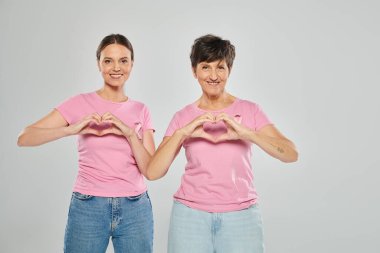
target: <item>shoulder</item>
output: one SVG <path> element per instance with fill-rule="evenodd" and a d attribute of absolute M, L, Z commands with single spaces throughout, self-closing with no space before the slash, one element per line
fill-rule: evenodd
<path fill-rule="evenodd" d="M 97 96 L 95 92 L 89 92 L 85 93 L 80 93 L 72 96 L 67 99 L 68 100 L 92 100 L 96 99 L 96 95 Z"/>
<path fill-rule="evenodd" d="M 73 104 L 77 104 L 83 102 L 88 95 L 89 94 L 91 93 L 85 93 L 81 94 L 83 93 L 79 94 L 73 95 L 67 98 L 61 102 L 60 106 Z"/>
<path fill-rule="evenodd" d="M 195 111 L 194 104 L 192 103 L 193 104 L 189 104 L 185 106 L 176 112 L 175 111 L 174 117 L 181 118 L 186 118 L 190 115 L 192 115 Z"/>
<path fill-rule="evenodd" d="M 238 102 L 237 100 L 237 104 L 240 106 L 249 107 L 259 107 L 259 105 L 255 102 L 248 100 L 237 98 Z"/>
<path fill-rule="evenodd" d="M 134 113 L 142 115 L 144 115 L 144 117 L 148 115 L 150 115 L 150 111 L 147 105 L 146 105 L 142 102 L 129 98 L 125 105 L 127 106 L 123 108 L 127 109 L 125 110 L 130 110 Z"/>
<path fill-rule="evenodd" d="M 147 104 L 146 106 L 143 102 L 139 101 L 129 98 L 127 102 L 126 103 L 135 108 L 140 109 L 148 109 Z"/>
<path fill-rule="evenodd" d="M 258 103 L 251 101 L 243 99 L 236 98 L 238 99 L 238 100 L 236 104 L 236 107 L 240 109 L 247 110 L 251 112 L 255 112 L 259 110 L 260 110 L 260 105 Z"/>

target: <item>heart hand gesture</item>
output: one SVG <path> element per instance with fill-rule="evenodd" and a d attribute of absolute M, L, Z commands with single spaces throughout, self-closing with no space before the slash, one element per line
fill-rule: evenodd
<path fill-rule="evenodd" d="M 215 116 L 210 113 L 207 113 L 202 115 L 195 119 L 183 128 L 189 133 L 186 136 L 189 138 L 201 138 L 205 139 L 214 143 L 225 141 L 237 140 L 242 139 L 247 139 L 248 135 L 251 130 L 241 124 L 241 116 L 239 115 L 232 117 L 225 113 L 222 113 L 216 116 Z"/>
<path fill-rule="evenodd" d="M 97 113 L 94 113 L 85 117 L 77 123 L 68 126 L 70 129 L 71 134 L 79 134 L 83 135 L 86 134 L 90 134 L 98 136 L 103 136 L 108 134 L 123 135 L 127 137 L 131 136 L 133 133 L 132 129 L 126 125 L 119 119 L 112 114 L 108 112 L 101 116 Z"/>

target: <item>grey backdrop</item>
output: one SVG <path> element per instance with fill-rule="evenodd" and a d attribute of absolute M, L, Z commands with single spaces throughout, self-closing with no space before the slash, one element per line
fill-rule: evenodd
<path fill-rule="evenodd" d="M 96 66 L 95 51 L 100 39 L 111 33 L 123 33 L 133 42 L 136 57 L 133 72 L 126 86 L 126 93 L 132 98 L 145 102 L 151 110 L 156 130 L 155 141 L 159 144 L 173 113 L 200 96 L 200 89 L 190 70 L 189 52 L 194 38 L 207 33 L 213 33 L 229 39 L 237 46 L 237 56 L 227 89 L 236 96 L 259 103 L 281 131 L 296 143 L 300 153 L 299 162 L 292 164 L 284 164 L 270 157 L 256 147 L 254 153 L 254 169 L 264 221 L 267 253 L 379 252 L 380 211 L 378 182 L 380 174 L 379 137 L 379 113 L 380 21 L 378 1 L 315 1 L 221 1 L 89 1 L 26 1 L 0 0 L 0 68 L 1 100 L 0 197 L 0 252 L 62 252 L 64 231 L 71 192 L 77 171 L 76 139 L 72 136 L 37 148 L 20 148 L 16 146 L 17 135 L 24 127 L 40 118 L 69 96 L 98 89 L 103 83 Z M 164 179 L 148 183 L 154 209 L 155 225 L 155 252 L 165 252 L 172 196 L 179 184 L 185 161 L 182 152 Z"/>

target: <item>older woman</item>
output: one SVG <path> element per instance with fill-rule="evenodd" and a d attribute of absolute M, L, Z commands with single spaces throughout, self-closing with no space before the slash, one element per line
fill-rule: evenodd
<path fill-rule="evenodd" d="M 71 200 L 65 236 L 64 253 L 98 253 L 105 252 L 111 237 L 115 252 L 133 252 L 137 253 L 152 252 L 153 236 L 153 219 L 151 205 L 143 177 L 146 173 L 147 165 L 155 149 L 153 137 L 153 130 L 149 111 L 145 105 L 126 96 L 123 89 L 133 67 L 134 55 L 132 45 L 127 38 L 119 34 L 111 34 L 102 40 L 96 53 L 98 66 L 104 81 L 103 87 L 97 91 L 74 96 L 59 105 L 49 114 L 40 120 L 24 129 L 18 140 L 18 146 L 37 146 L 69 135 L 78 135 L 79 169 Z"/>
<path fill-rule="evenodd" d="M 199 82 L 202 92 L 201 97 L 193 103 L 186 106 L 174 115 L 163 140 L 149 164 L 147 171 L 148 179 L 154 180 L 164 176 L 183 145 L 185 149 L 187 162 L 181 184 L 174 196 L 174 202 L 171 217 L 168 246 L 168 252 L 173 253 L 195 252 L 199 253 L 214 252 L 219 253 L 226 252 L 230 253 L 259 252 L 264 252 L 261 215 L 257 203 L 257 196 L 253 181 L 253 174 L 251 166 L 251 153 L 252 143 L 258 146 L 273 157 L 285 162 L 293 162 L 297 160 L 298 155 L 294 144 L 280 133 L 268 118 L 258 104 L 238 98 L 228 93 L 225 88 L 233 63 L 235 52 L 234 46 L 228 41 L 212 35 L 207 35 L 196 39 L 193 45 L 190 57 L 194 76 Z"/>

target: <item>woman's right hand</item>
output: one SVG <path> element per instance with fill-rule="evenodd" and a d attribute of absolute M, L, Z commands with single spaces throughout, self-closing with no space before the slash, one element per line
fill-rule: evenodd
<path fill-rule="evenodd" d="M 215 120 L 215 116 L 210 113 L 206 113 L 199 116 L 185 126 L 179 130 L 185 137 L 186 138 L 202 138 L 210 140 L 213 140 L 213 136 L 207 133 L 203 130 L 203 124 L 207 122 L 214 122 Z"/>
<path fill-rule="evenodd" d="M 71 125 L 67 125 L 67 130 L 70 135 L 83 134 L 88 134 L 101 135 L 100 131 L 90 127 L 91 124 L 95 124 L 97 125 L 101 123 L 101 116 L 97 113 L 93 113 L 93 114 L 86 116 L 76 123 Z"/>

